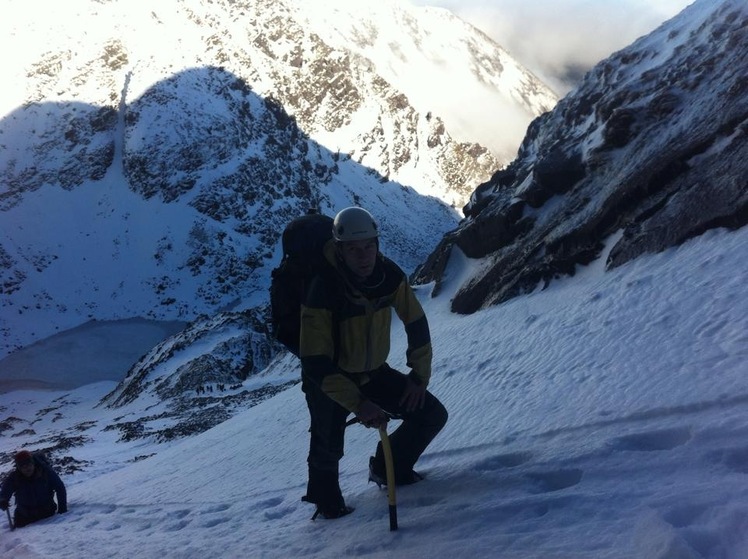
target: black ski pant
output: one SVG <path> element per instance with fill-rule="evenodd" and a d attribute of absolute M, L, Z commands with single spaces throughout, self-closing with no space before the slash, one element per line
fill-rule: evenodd
<path fill-rule="evenodd" d="M 390 436 L 396 479 L 409 474 L 418 459 L 446 423 L 449 414 L 439 400 L 427 390 L 423 409 L 407 412 L 399 403 L 408 381 L 407 376 L 386 364 L 369 373 L 370 381 L 358 387 L 364 396 L 387 412 L 402 420 L 401 424 Z M 316 383 L 304 377 L 302 384 L 311 418 L 310 445 L 308 458 L 309 478 L 305 500 L 325 506 L 343 502 L 338 482 L 339 462 L 344 453 L 344 441 L 345 425 L 348 411 L 326 395 Z M 375 462 L 383 463 L 383 453 L 380 441 L 375 452 Z"/>

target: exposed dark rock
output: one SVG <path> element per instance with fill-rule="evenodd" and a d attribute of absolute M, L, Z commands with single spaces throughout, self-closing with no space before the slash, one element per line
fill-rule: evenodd
<path fill-rule="evenodd" d="M 748 16 L 736 1 L 728 0 L 709 10 L 690 10 L 596 66 L 586 77 L 580 88 L 561 101 L 553 111 L 534 120 L 515 161 L 477 189 L 465 211 L 466 219 L 444 239 L 415 276 L 415 281 L 435 283 L 434 295 L 439 293 L 455 246 L 468 257 L 485 259 L 480 272 L 459 288 L 452 301 L 452 310 L 466 314 L 528 292 L 599 257 L 608 238 L 618 231 L 624 232 L 609 253 L 607 267 L 619 266 L 643 254 L 661 251 L 716 227 L 738 228 L 748 223 L 748 101 L 744 61 L 748 55 Z M 670 53 L 655 64 L 651 60 L 663 52 Z M 704 19 L 691 28 L 692 20 L 699 17 Z"/>
<path fill-rule="evenodd" d="M 16 424 L 24 422 L 22 419 L 12 416 L 4 420 L 0 421 L 0 435 L 7 431 L 14 429 Z"/>

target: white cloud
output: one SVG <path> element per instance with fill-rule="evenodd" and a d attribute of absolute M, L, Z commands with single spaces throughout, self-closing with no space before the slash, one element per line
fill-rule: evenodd
<path fill-rule="evenodd" d="M 539 0 L 532 2 L 520 0 L 412 0 L 413 4 L 444 7 L 482 30 L 510 52 L 515 58 L 562 95 L 570 89 L 575 78 L 614 52 L 630 44 L 639 37 L 647 34 L 690 4 L 693 0 L 663 0 L 656 2 L 645 0 L 619 0 L 607 2 L 588 0 Z"/>

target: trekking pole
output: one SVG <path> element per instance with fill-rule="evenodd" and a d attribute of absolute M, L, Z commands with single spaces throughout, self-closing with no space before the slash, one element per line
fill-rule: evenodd
<path fill-rule="evenodd" d="M 393 459 L 389 437 L 386 430 L 386 426 L 378 428 L 379 429 L 385 461 L 388 492 L 390 531 L 396 531 L 398 528 L 394 469 Z"/>
<path fill-rule="evenodd" d="M 6 511 L 9 524 L 10 528 L 10 531 L 14 531 L 15 530 L 15 526 L 12 520 L 11 515 L 9 508 L 7 508 Z"/>

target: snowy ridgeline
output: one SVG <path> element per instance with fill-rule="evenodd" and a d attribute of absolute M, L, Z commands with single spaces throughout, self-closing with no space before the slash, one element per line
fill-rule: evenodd
<path fill-rule="evenodd" d="M 366 483 L 366 464 L 377 440 L 376 432 L 357 427 L 348 429 L 346 456 L 341 463 L 341 485 L 354 514 L 336 521 L 309 521 L 313 508 L 299 500 L 304 492 L 308 420 L 300 388 L 286 390 L 200 435 L 165 444 L 143 441 L 123 443 L 104 427 L 119 412 L 95 406 L 113 386 L 111 380 L 64 392 L 14 392 L 0 395 L 0 418 L 17 417 L 17 422 L 5 422 L 0 452 L 11 452 L 33 438 L 78 425 L 81 437 L 68 452 L 89 466 L 64 478 L 69 490 L 69 513 L 0 537 L 0 555 L 13 558 L 84 557 L 202 558 L 218 552 L 224 557 L 501 557 L 548 558 L 745 559 L 748 548 L 748 286 L 748 228 L 736 232 L 712 231 L 679 247 L 602 273 L 602 258 L 546 289 L 467 317 L 449 314 L 449 286 L 434 300 L 421 288 L 435 343 L 434 390 L 451 412 L 450 421 L 418 464 L 427 480 L 398 492 L 399 532 L 388 531 L 386 492 Z M 290 362 L 282 360 L 264 378 L 268 382 L 287 380 Z M 403 342 L 395 335 L 392 365 L 403 367 Z"/>

